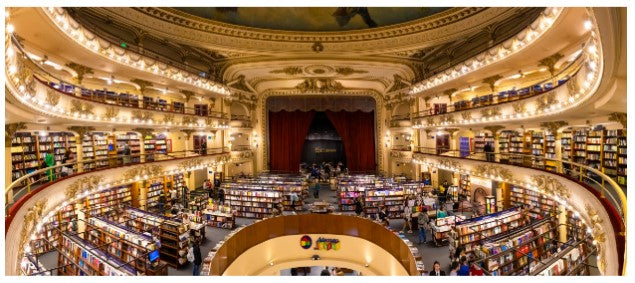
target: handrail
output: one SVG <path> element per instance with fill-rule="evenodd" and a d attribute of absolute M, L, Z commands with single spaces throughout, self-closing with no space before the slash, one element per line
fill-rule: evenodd
<path fill-rule="evenodd" d="M 488 95 L 492 95 L 492 99 L 496 99 L 496 103 L 493 102 L 489 104 L 473 106 L 459 109 L 454 109 L 454 104 L 447 105 L 447 110 L 442 113 L 432 114 L 433 108 L 427 109 L 413 113 L 413 119 L 418 119 L 420 118 L 446 114 L 466 110 L 472 110 L 481 108 L 509 103 L 531 98 L 554 90 L 566 84 L 566 82 L 558 85 L 548 90 L 544 90 L 541 92 L 535 92 L 530 88 L 536 85 L 541 85 L 552 82 L 559 77 L 562 78 L 568 77 L 567 82 L 573 78 L 578 72 L 582 66 L 582 52 L 579 53 L 567 66 L 563 68 L 556 74 L 547 79 L 522 87 L 520 89 L 529 87 L 531 91 L 529 95 L 518 95 L 518 99 L 508 99 L 504 101 L 498 101 L 498 93 L 493 92 Z M 479 98 L 487 95 L 483 95 L 481 96 L 476 96 L 473 98 Z M 513 89 L 518 89 L 515 86 Z M 463 101 L 470 101 L 468 100 L 460 100 Z M 459 100 L 454 102 L 460 102 Z"/>
<path fill-rule="evenodd" d="M 33 75 L 33 77 L 36 81 L 61 94 L 75 98 L 110 106 L 114 105 L 104 101 L 108 100 L 106 94 L 103 99 L 96 99 L 92 97 L 93 92 L 97 90 L 72 83 L 60 78 L 46 70 L 31 58 L 24 49 L 17 39 L 14 34 L 11 34 L 11 45 L 16 47 L 18 52 L 23 54 L 26 59 L 31 63 L 36 66 L 39 71 L 37 73 L 44 77 L 48 77 L 60 82 L 62 84 L 72 86 L 76 93 L 69 93 L 53 87 L 45 82 L 51 82 L 51 79 L 41 79 Z M 185 106 L 185 102 L 179 102 L 183 104 L 183 112 L 172 110 L 167 110 L 148 108 L 146 105 L 140 106 L 142 104 L 144 95 L 142 94 L 134 94 L 124 93 L 130 95 L 134 95 L 142 99 L 136 99 L 137 107 L 134 106 L 124 105 L 117 103 L 116 106 L 121 107 L 155 111 L 197 116 L 206 117 L 212 117 L 222 119 L 227 119 L 227 114 L 217 111 L 208 111 L 208 116 L 197 115 L 194 108 Z M 87 98 L 76 94 L 83 89 L 91 91 L 91 97 Z M 165 105 L 169 108 L 172 108 L 170 103 Z M 186 110 L 191 110 L 191 113 L 186 113 Z M 30 69 L 33 71 L 37 71 L 32 68 Z M 123 93 L 115 93 L 119 95 Z M 107 91 L 107 90 L 104 86 L 104 90 Z"/>
<path fill-rule="evenodd" d="M 34 186 L 42 185 L 50 181 L 48 179 L 59 179 L 71 177 L 80 173 L 122 166 L 134 165 L 179 158 L 202 156 L 198 151 L 186 150 L 167 153 L 151 153 L 124 155 L 114 155 L 106 157 L 90 159 L 56 165 L 36 170 L 17 179 L 5 188 L 5 195 L 6 199 L 5 208 L 5 212 L 7 216 L 11 208 L 19 199 L 15 199 L 15 196 L 25 197 L 31 192 Z M 73 174 L 66 176 L 62 176 L 62 172 L 59 172 L 62 167 L 81 168 L 85 164 L 96 163 L 94 162 L 107 161 L 108 165 L 100 167 L 96 167 L 86 171 L 78 172 L 73 168 Z M 218 148 L 210 148 L 206 151 L 208 155 L 216 154 L 229 153 L 226 147 Z M 51 172 L 51 177 L 47 176 L 38 179 L 41 174 L 47 175 L 48 172 Z M 139 157 L 139 162 L 134 162 L 130 161 L 135 157 Z M 145 158 L 141 159 L 142 156 L 151 158 Z M 121 160 L 122 164 L 117 163 Z"/>
<path fill-rule="evenodd" d="M 625 194 L 621 187 L 610 177 L 606 175 L 601 171 L 586 165 L 566 160 L 556 159 L 533 155 L 516 153 L 511 153 L 489 152 L 491 153 L 468 151 L 454 150 L 424 147 L 417 147 L 414 152 L 419 153 L 453 157 L 492 162 L 544 170 L 545 166 L 545 161 L 555 162 L 556 169 L 553 173 L 566 175 L 575 178 L 577 182 L 584 182 L 592 186 L 589 187 L 597 190 L 603 198 L 607 196 L 612 205 L 620 214 L 625 230 L 626 224 L 627 206 L 627 199 Z M 590 172 L 602 179 L 600 181 L 596 180 L 584 171 Z M 512 162 L 510 157 L 515 157 L 521 159 L 520 163 Z M 501 160 L 509 160 L 506 162 L 501 162 Z M 487 155 L 490 154 L 489 161 Z M 565 164 L 570 166 L 564 166 Z"/>

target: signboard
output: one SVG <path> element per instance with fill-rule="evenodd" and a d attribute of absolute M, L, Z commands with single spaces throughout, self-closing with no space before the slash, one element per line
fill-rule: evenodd
<path fill-rule="evenodd" d="M 333 250 L 339 250 L 341 246 L 340 245 L 340 240 L 338 239 L 320 237 L 315 241 L 315 245 L 313 247 L 314 250 L 326 250 L 324 251 Z M 300 246 L 304 249 L 310 249 L 313 244 L 312 237 L 305 235 L 300 238 Z"/>

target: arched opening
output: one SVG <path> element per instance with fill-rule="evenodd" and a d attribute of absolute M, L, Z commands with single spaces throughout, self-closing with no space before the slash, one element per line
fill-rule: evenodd
<path fill-rule="evenodd" d="M 333 164 L 340 162 L 346 166 L 346 160 L 345 149 L 341 137 L 333 125 L 324 112 L 317 112 L 314 117 L 305 140 L 302 155 L 301 162 L 309 164 L 319 164 L 323 162 L 330 162 Z"/>

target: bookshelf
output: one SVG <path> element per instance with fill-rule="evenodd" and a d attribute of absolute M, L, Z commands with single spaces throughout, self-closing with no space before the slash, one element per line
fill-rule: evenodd
<path fill-rule="evenodd" d="M 163 178 L 158 178 L 151 181 L 147 189 L 146 198 L 146 207 L 145 205 L 146 210 L 154 212 L 158 212 L 159 199 L 164 190 L 164 182 Z M 167 197 L 166 200 L 167 202 Z"/>
<path fill-rule="evenodd" d="M 529 205 L 530 207 L 528 212 L 532 218 L 537 218 L 542 217 L 546 213 L 554 213 L 557 208 L 557 203 L 553 200 L 535 191 L 520 187 L 516 186 L 511 186 L 510 191 L 510 202 L 512 207 Z"/>
<path fill-rule="evenodd" d="M 603 162 L 602 165 L 604 169 L 604 173 L 612 177 L 620 186 L 626 186 L 626 134 L 625 130 L 607 130 L 603 141 L 602 158 Z"/>
<path fill-rule="evenodd" d="M 12 138 L 11 145 L 12 171 L 12 180 L 15 180 L 38 169 L 40 165 L 40 161 L 37 150 L 37 141 L 35 136 L 28 132 L 19 132 Z"/>
<path fill-rule="evenodd" d="M 55 158 L 56 163 L 59 161 L 61 164 L 63 157 L 67 150 L 70 150 L 75 155 L 77 151 L 76 144 L 76 139 L 74 134 L 66 132 L 50 132 L 48 136 L 52 147 Z"/>
<path fill-rule="evenodd" d="M 500 162 L 504 163 L 508 163 L 510 159 L 510 156 L 506 153 L 510 153 L 511 141 L 511 137 L 513 137 L 515 132 L 506 130 L 500 133 L 498 141 L 499 141 Z"/>
<path fill-rule="evenodd" d="M 523 136 L 517 133 L 514 134 L 509 136 L 510 143 L 509 148 L 509 152 L 513 154 L 524 154 L 523 143 Z M 509 161 L 510 163 L 515 164 L 522 164 L 523 162 L 523 157 L 521 156 L 515 155 L 511 155 Z"/>
<path fill-rule="evenodd" d="M 481 249 L 487 257 L 483 264 L 484 269 L 493 275 L 513 276 L 524 275 L 528 275 L 532 267 L 536 265 L 539 261 L 549 257 L 549 249 L 551 244 L 551 240 L 556 238 L 556 223 L 550 219 L 542 219 L 529 224 L 525 226 L 516 228 L 486 240 Z"/>
<path fill-rule="evenodd" d="M 471 192 L 471 188 L 470 175 L 468 174 L 461 174 L 459 180 L 459 188 L 461 191 L 460 195 L 461 194 L 467 197 L 468 199 L 467 198 L 468 202 L 470 200 Z"/>
<path fill-rule="evenodd" d="M 540 157 L 545 157 L 545 140 L 542 132 L 533 132 L 531 136 L 531 152 L 533 156 L 535 156 L 532 160 L 532 167 L 537 168 L 545 168 L 545 160 Z"/>
<path fill-rule="evenodd" d="M 403 218 L 404 206 L 404 191 L 402 187 L 397 186 L 395 187 L 371 187 L 365 189 L 364 206 L 365 215 L 378 214 L 380 210 L 380 205 L 384 205 L 386 208 L 387 216 L 394 219 Z M 354 204 L 353 209 L 354 211 Z"/>
<path fill-rule="evenodd" d="M 248 218 L 260 218 L 271 217 L 273 210 L 273 208 L 283 201 L 283 193 L 279 191 L 272 191 L 254 188 L 249 188 L 235 184 L 224 183 L 222 186 L 225 192 L 225 201 L 232 209 L 236 211 L 236 216 Z"/>
<path fill-rule="evenodd" d="M 239 178 L 233 182 L 240 184 L 239 186 L 251 186 L 260 189 L 267 189 L 275 191 L 283 191 L 283 206 L 285 211 L 291 211 L 291 196 L 294 192 L 298 196 L 298 200 L 296 203 L 296 211 L 300 211 L 303 209 L 304 201 L 304 197 L 307 195 L 308 187 L 307 183 L 301 178 L 286 176 L 269 175 L 265 176 L 260 176 L 256 178 Z"/>
<path fill-rule="evenodd" d="M 482 133 L 481 134 L 474 137 L 474 152 L 485 152 L 484 147 L 485 149 L 485 144 L 489 142 L 493 144 L 494 144 L 494 138 L 493 136 Z"/>
<path fill-rule="evenodd" d="M 627 139 L 626 130 L 623 130 L 622 134 L 617 136 L 618 153 L 617 174 L 617 183 L 625 187 L 626 187 L 627 183 Z"/>
<path fill-rule="evenodd" d="M 93 194 L 88 195 L 82 202 L 84 203 L 84 210 L 87 216 L 110 215 L 127 206 L 131 205 L 132 198 L 131 194 L 130 185 L 126 185 L 124 186 L 116 187 Z"/>
<path fill-rule="evenodd" d="M 75 235 L 62 234 L 62 243 L 58 257 L 58 266 L 62 266 L 58 271 L 58 275 L 109 276 L 133 276 L 137 275 L 136 270 L 131 266 L 112 256 L 105 253 L 89 242 L 80 238 Z"/>
<path fill-rule="evenodd" d="M 553 133 L 549 131 L 545 133 L 545 157 L 548 159 L 545 159 L 545 169 L 549 171 L 556 172 L 557 172 L 557 167 L 558 165 L 555 159 L 557 159 L 556 148 L 556 133 Z"/>
<path fill-rule="evenodd" d="M 33 253 L 39 254 L 51 251 L 58 246 L 61 232 L 72 230 L 72 222 L 76 221 L 77 217 L 74 204 L 69 204 L 62 208 L 53 215 L 47 219 L 45 218 L 42 225 L 41 231 L 35 235 L 35 239 L 31 240 L 31 246 Z"/>
<path fill-rule="evenodd" d="M 341 181 L 338 185 L 338 191 L 339 205 L 340 211 L 355 211 L 355 206 L 354 204 L 356 199 L 361 196 L 363 199 L 366 188 L 370 187 L 372 185 L 369 183 L 364 183 L 367 181 L 362 181 L 358 183 L 356 182 L 348 182 L 342 183 Z"/>
<path fill-rule="evenodd" d="M 432 229 L 434 237 L 435 245 L 440 246 L 448 242 L 449 238 L 450 230 L 451 232 L 453 226 L 458 222 L 465 220 L 465 216 L 459 215 L 448 216 L 443 218 L 439 218 L 435 219 L 433 226 L 432 224 Z"/>
<path fill-rule="evenodd" d="M 131 163 L 140 163 L 140 156 L 141 150 L 139 136 L 138 134 L 131 132 L 123 134 L 116 134 L 115 136 L 117 145 L 117 155 L 124 155 L 124 145 L 128 145 L 130 152 L 131 157 L 130 158 Z M 123 158 L 118 158 L 118 164 L 123 164 Z"/>
<path fill-rule="evenodd" d="M 95 159 L 99 159 L 108 157 L 108 145 L 107 136 L 103 133 L 94 133 L 92 134 L 94 153 Z M 109 164 L 107 160 L 95 161 L 95 167 L 100 168 L 107 167 Z"/>
<path fill-rule="evenodd" d="M 521 219 L 520 208 L 513 208 L 507 210 L 479 217 L 468 219 L 463 221 L 457 222 L 454 229 L 456 233 L 450 233 L 450 237 L 449 242 L 454 248 L 463 247 L 465 252 L 471 252 L 473 244 L 485 239 L 507 231 L 513 228 L 520 226 Z"/>
<path fill-rule="evenodd" d="M 234 213 L 229 205 L 225 205 L 210 203 L 206 209 L 202 211 L 205 220 L 207 225 L 211 227 L 228 229 L 232 230 L 235 226 L 235 220 Z"/>
<path fill-rule="evenodd" d="M 598 131 L 589 131 L 587 134 L 586 153 L 587 165 L 591 167 L 596 169 L 601 170 L 602 162 L 602 148 L 603 130 Z"/>
<path fill-rule="evenodd" d="M 583 241 L 580 241 L 568 246 L 558 253 L 554 255 L 547 261 L 543 264 L 537 265 L 529 271 L 531 271 L 530 275 L 545 276 L 575 276 L 573 275 L 582 276 L 589 275 L 589 271 L 588 264 L 583 261 L 587 258 L 588 250 L 587 244 Z"/>
<path fill-rule="evenodd" d="M 586 149 L 587 134 L 585 130 L 575 130 L 573 136 L 573 149 L 572 154 L 573 158 L 573 162 L 582 164 L 586 165 L 587 164 L 586 160 L 587 156 Z M 573 168 L 573 170 L 580 170 L 577 168 Z"/>
<path fill-rule="evenodd" d="M 131 227 L 134 231 L 139 231 L 160 230 L 160 240 L 161 244 L 160 251 L 161 260 L 165 262 L 170 266 L 176 268 L 180 268 L 187 264 L 186 258 L 189 239 L 189 228 L 183 223 L 161 215 L 138 209 L 129 207 L 124 212 L 127 219 L 127 226 Z"/>

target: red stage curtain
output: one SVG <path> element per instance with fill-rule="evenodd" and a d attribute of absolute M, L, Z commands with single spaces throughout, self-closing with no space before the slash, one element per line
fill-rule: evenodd
<path fill-rule="evenodd" d="M 301 159 L 304 142 L 315 114 L 315 111 L 304 112 L 298 111 L 288 112 L 283 110 L 278 112 L 269 112 L 270 169 L 273 171 L 298 172 Z"/>
<path fill-rule="evenodd" d="M 330 111 L 326 111 L 326 115 L 334 126 L 341 138 L 345 150 L 347 166 L 350 172 L 359 171 L 376 171 L 375 154 L 374 111 L 368 112 L 357 111 L 355 112 L 340 111 L 336 112 Z"/>

